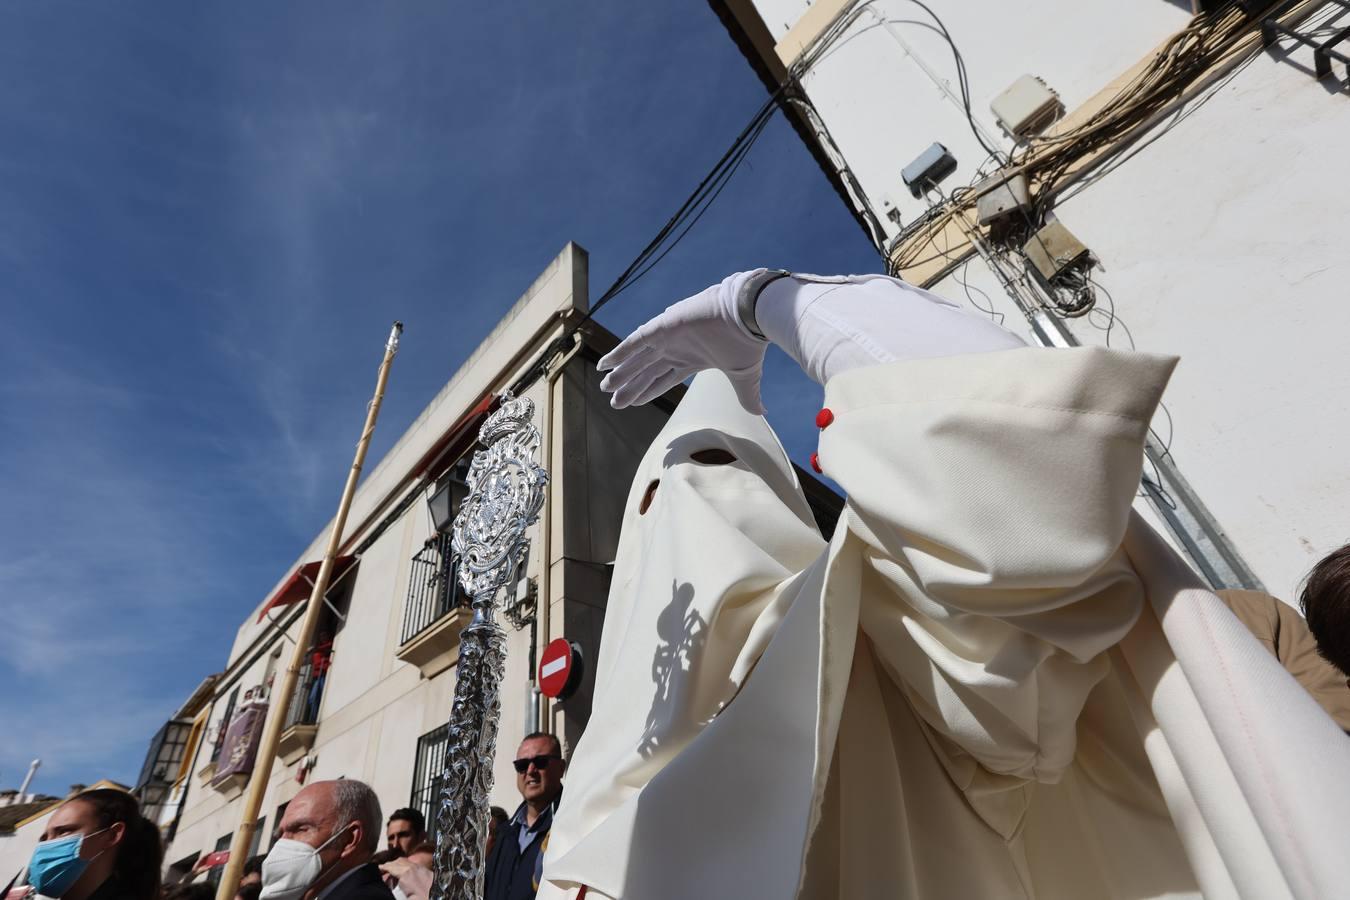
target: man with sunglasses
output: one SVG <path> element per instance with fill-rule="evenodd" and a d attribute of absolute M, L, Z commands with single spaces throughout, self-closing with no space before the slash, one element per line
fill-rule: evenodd
<path fill-rule="evenodd" d="M 562 777 L 566 767 L 560 742 L 555 735 L 537 732 L 526 736 L 518 749 L 514 763 L 517 774 L 517 786 L 523 801 L 511 817 L 497 829 L 491 853 L 486 862 L 485 900 L 533 900 L 537 891 L 539 863 L 553 819 L 553 813 L 562 792 Z"/>

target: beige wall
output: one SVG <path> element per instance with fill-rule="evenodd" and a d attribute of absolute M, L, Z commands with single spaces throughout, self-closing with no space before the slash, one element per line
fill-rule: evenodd
<path fill-rule="evenodd" d="M 448 716 L 454 685 L 454 668 L 426 680 L 417 668 L 396 659 L 412 558 L 432 532 L 424 496 L 420 496 L 366 549 L 354 573 L 346 622 L 337 633 L 312 753 L 316 762 L 306 781 L 342 777 L 362 779 L 376 788 L 386 814 L 410 802 L 417 738 L 441 725 Z M 557 510 L 551 554 L 555 560 L 553 633 L 579 634 L 591 653 L 597 649 L 608 577 L 604 565 L 611 560 L 631 472 L 666 414 L 656 410 L 616 414 L 599 392 L 592 351 L 571 360 L 554 391 L 553 509 Z M 559 310 L 586 310 L 586 257 L 580 248 L 569 244 L 370 474 L 357 494 L 350 522 L 360 523 L 389 500 L 397 501 L 414 485 L 407 477 L 413 464 L 486 392 L 502 389 L 529 366 L 540 349 L 559 332 Z M 509 628 L 493 802 L 511 809 L 519 802 L 510 761 L 530 717 L 530 629 L 514 631 Z M 211 747 L 205 744 L 193 766 L 192 783 L 166 863 L 215 848 L 217 840 L 237 828 L 242 803 L 202 784 L 197 774 L 209 758 Z M 229 694 L 237 684 L 244 690 L 264 680 L 267 652 L 248 666 L 242 660 L 258 647 L 274 647 L 279 639 L 256 621 L 256 610 L 238 631 L 228 670 L 217 693 L 211 721 L 218 722 Z M 275 828 L 275 808 L 300 790 L 295 767 L 277 762 L 262 807 L 267 832 Z M 526 576 L 538 580 L 543 567 L 539 527 L 535 527 Z M 539 378 L 526 392 L 541 419 L 546 405 L 547 381 Z M 296 564 L 319 558 L 326 535 L 319 534 Z M 587 562 L 587 580 L 571 574 L 563 557 Z M 579 735 L 580 719 L 573 716 L 566 729 L 572 742 Z M 601 344 L 613 339 L 599 332 Z M 287 642 L 283 668 L 292 648 Z"/>

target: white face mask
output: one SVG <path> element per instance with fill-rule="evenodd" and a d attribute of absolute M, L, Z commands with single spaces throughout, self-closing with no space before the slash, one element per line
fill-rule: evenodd
<path fill-rule="evenodd" d="M 317 848 L 297 840 L 282 838 L 275 843 L 263 861 L 260 900 L 298 900 L 321 876 L 323 867 L 319 852 L 349 829 L 350 824 L 333 834 Z"/>

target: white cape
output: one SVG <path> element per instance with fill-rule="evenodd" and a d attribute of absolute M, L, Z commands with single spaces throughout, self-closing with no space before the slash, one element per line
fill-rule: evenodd
<path fill-rule="evenodd" d="M 1335 725 L 1130 509 L 1139 482 L 1144 434 L 1174 360 L 1094 349 L 1020 350 L 858 368 L 831 379 L 825 395 L 835 420 L 820 434 L 820 464 L 849 494 L 831 544 L 822 541 L 782 448 L 763 419 L 743 411 L 724 375 L 703 372 L 645 456 L 630 492 L 600 651 L 593 714 L 573 758 L 549 841 L 540 898 L 572 897 L 586 884 L 589 898 L 958 898 L 1333 897 L 1350 893 L 1341 822 L 1350 805 L 1350 745 Z"/>

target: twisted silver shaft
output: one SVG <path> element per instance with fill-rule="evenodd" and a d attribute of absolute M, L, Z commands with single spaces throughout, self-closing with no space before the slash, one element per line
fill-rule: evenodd
<path fill-rule="evenodd" d="M 461 636 L 455 695 L 451 710 L 443 784 L 436 813 L 437 842 L 432 900 L 478 900 L 482 897 L 489 808 L 500 708 L 500 685 L 504 670 L 506 635 L 495 619 L 498 597 L 512 588 L 529 543 L 525 530 L 537 521 L 549 478 L 536 459 L 541 438 L 533 423 L 533 402 L 507 394 L 480 431 L 479 441 L 486 446 L 474 455 L 468 476 L 469 494 L 453 523 L 452 547 L 459 561 L 458 578 L 472 599 L 473 619 Z"/>

